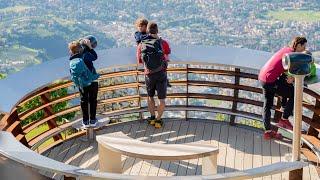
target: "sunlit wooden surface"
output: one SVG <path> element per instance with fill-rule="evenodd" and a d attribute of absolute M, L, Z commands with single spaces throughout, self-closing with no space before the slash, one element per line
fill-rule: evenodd
<path fill-rule="evenodd" d="M 243 127 L 231 126 L 227 124 L 216 121 L 207 121 L 203 120 L 199 121 L 191 120 L 187 121 L 183 120 L 165 120 L 164 126 L 160 129 L 156 129 L 145 122 L 134 121 L 110 126 L 102 130 L 97 132 L 97 134 L 103 134 L 121 131 L 131 137 L 145 142 L 154 143 L 180 144 L 184 143 L 202 141 L 202 143 L 214 144 L 219 147 L 218 162 L 218 173 L 230 172 L 258 167 L 282 161 L 286 161 L 291 152 L 290 144 L 284 142 L 272 140 L 265 141 L 262 136 L 262 132 Z M 137 158 L 128 158 L 123 156 L 123 174 L 152 176 L 201 175 L 201 159 L 195 159 L 176 162 L 142 160 Z M 52 149 L 44 154 L 49 157 L 65 163 L 86 168 L 98 170 L 99 166 L 97 142 L 85 142 L 83 136 L 66 142 Z M 304 169 L 303 179 L 319 179 L 314 165 L 310 165 Z M 256 179 L 288 179 L 288 173 L 284 173 Z M 47 174 L 57 179 L 63 178 L 57 175 Z"/>

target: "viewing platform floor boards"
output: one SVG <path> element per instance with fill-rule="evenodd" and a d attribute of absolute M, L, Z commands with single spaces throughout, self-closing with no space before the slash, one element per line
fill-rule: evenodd
<path fill-rule="evenodd" d="M 136 121 L 113 125 L 107 127 L 95 133 L 98 135 L 120 131 L 132 138 L 146 142 L 153 143 L 180 144 L 193 142 L 213 144 L 219 148 L 218 161 L 218 173 L 233 172 L 239 170 L 249 169 L 288 160 L 291 153 L 291 145 L 282 141 L 274 140 L 264 140 L 262 132 L 248 128 L 236 126 L 231 126 L 222 122 L 206 120 L 201 121 L 193 120 L 164 120 L 164 126 L 158 130 L 144 122 Z M 122 156 L 123 166 L 122 166 L 124 174 L 150 176 L 176 176 L 201 175 L 202 162 L 201 159 L 184 160 L 175 162 L 162 161 L 154 160 L 154 161 Z M 62 162 L 73 165 L 96 170 L 99 170 L 98 149 L 98 145 L 96 141 L 92 142 L 84 141 L 84 137 L 80 137 L 66 142 L 42 154 Z M 303 180 L 314 180 L 319 179 L 315 165 L 310 165 L 303 169 Z M 289 172 L 255 179 L 288 179 Z M 46 174 L 57 179 L 62 179 L 60 175 Z"/>

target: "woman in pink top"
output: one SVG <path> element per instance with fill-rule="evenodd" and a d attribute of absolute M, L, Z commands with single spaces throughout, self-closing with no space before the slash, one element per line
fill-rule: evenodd
<path fill-rule="evenodd" d="M 275 131 L 271 130 L 270 117 L 271 119 L 271 109 L 273 105 L 273 102 L 275 94 L 278 93 L 277 90 L 279 86 L 287 86 L 283 81 L 279 81 L 279 78 L 285 71 L 282 64 L 282 58 L 285 54 L 293 52 L 301 52 L 305 51 L 307 40 L 305 37 L 295 37 L 292 41 L 290 47 L 285 47 L 276 52 L 261 69 L 259 75 L 259 80 L 262 86 L 263 90 L 264 99 L 263 108 L 263 115 L 262 113 L 265 129 L 264 138 L 269 139 L 274 138 L 279 139 L 283 138 L 281 134 Z M 285 128 L 292 129 L 292 126 L 288 119 L 290 115 L 292 115 L 293 108 L 294 102 L 293 93 L 287 97 L 282 98 L 288 98 L 282 117 L 279 121 L 277 125 Z M 293 77 L 287 77 L 286 81 L 289 85 L 293 83 Z"/>

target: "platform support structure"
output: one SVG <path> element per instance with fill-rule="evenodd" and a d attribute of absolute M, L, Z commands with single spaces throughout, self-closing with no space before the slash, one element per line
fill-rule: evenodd
<path fill-rule="evenodd" d="M 87 140 L 90 141 L 94 140 L 95 136 L 95 132 L 93 127 L 90 127 L 86 129 L 86 132 Z"/>

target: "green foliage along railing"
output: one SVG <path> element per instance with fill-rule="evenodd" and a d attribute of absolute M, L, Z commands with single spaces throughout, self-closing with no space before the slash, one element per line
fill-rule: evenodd
<path fill-rule="evenodd" d="M 41 99 L 40 96 L 38 96 L 34 98 L 26 103 L 22 106 L 17 109 L 18 113 L 21 113 L 31 109 L 33 109 L 41 105 L 42 105 Z M 41 110 L 34 113 L 30 116 L 25 119 L 26 120 L 21 121 L 21 125 L 24 126 L 30 124 L 32 122 L 39 120 L 44 117 L 45 113 L 44 114 L 44 110 Z"/>
<path fill-rule="evenodd" d="M 40 96 L 36 96 L 36 97 L 30 100 L 26 103 L 20 107 L 16 110 L 20 113 L 33 109 L 42 105 L 43 103 Z M 26 120 L 21 121 L 21 126 L 25 126 L 35 121 L 37 121 L 45 117 L 45 112 L 43 109 L 34 113 L 30 116 L 25 119 Z M 49 100 L 52 101 L 68 95 L 68 88 L 63 88 L 50 92 L 49 95 Z M 70 103 L 68 101 L 64 101 L 56 104 L 53 104 L 52 107 L 53 112 L 56 113 L 66 109 L 70 107 Z M 71 112 L 62 116 L 57 117 L 57 123 L 60 124 L 62 123 L 64 118 L 67 119 L 71 119 L 75 116 L 75 112 Z M 58 84 L 60 83 L 56 84 L 54 85 L 60 85 Z"/>
<path fill-rule="evenodd" d="M 6 78 L 7 75 L 5 74 L 1 74 L 0 72 L 0 79 L 2 79 Z"/>
<path fill-rule="evenodd" d="M 63 88 L 58 90 L 50 92 L 50 100 L 52 101 L 68 95 L 68 90 L 67 88 Z M 56 113 L 66 109 L 69 107 L 70 107 L 70 103 L 68 101 L 64 101 L 53 105 L 52 108 L 54 113 Z M 64 120 L 62 119 L 71 119 L 75 117 L 76 112 L 72 112 L 58 117 L 57 118 L 58 123 L 60 123 Z"/>

